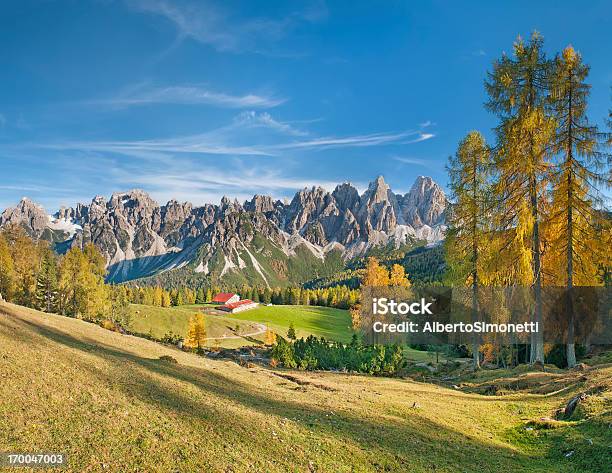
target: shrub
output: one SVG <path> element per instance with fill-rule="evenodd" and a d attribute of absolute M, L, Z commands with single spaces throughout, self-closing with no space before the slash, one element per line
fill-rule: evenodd
<path fill-rule="evenodd" d="M 178 361 L 173 357 L 169 355 L 163 355 L 159 357 L 159 361 L 161 361 L 174 364 L 178 364 Z"/>

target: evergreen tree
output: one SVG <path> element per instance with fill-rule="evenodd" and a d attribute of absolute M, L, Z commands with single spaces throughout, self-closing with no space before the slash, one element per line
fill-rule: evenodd
<path fill-rule="evenodd" d="M 204 304 L 206 301 L 206 296 L 203 287 L 199 287 L 201 288 L 198 288 L 196 295 L 195 303 L 200 304 Z"/>
<path fill-rule="evenodd" d="M 551 280 L 554 285 L 562 285 L 567 288 L 568 332 L 566 355 L 568 366 L 573 367 L 576 363 L 574 336 L 574 307 L 571 292 L 575 285 L 601 285 L 600 264 L 609 258 L 612 242 L 601 232 L 603 224 L 602 215 L 595 207 L 604 202 L 596 190 L 601 186 L 610 186 L 610 181 L 604 170 L 609 156 L 600 151 L 600 134 L 595 126 L 589 124 L 586 114 L 590 86 L 585 83 L 590 68 L 583 63 L 580 55 L 570 45 L 555 59 L 551 85 L 551 108 L 557 123 L 553 149 L 561 158 L 554 171 L 552 195 L 552 209 L 549 227 L 550 241 Z"/>
<path fill-rule="evenodd" d="M 514 45 L 514 57 L 504 56 L 496 62 L 486 84 L 489 100 L 486 107 L 500 118 L 500 123 L 497 129 L 498 144 L 495 163 L 498 176 L 495 189 L 499 203 L 499 228 L 504 231 L 508 242 L 502 246 L 506 251 L 499 257 L 515 266 L 515 281 L 534 286 L 535 304 L 534 320 L 542 325 L 542 296 L 541 239 L 540 228 L 550 167 L 550 150 L 554 132 L 554 121 L 545 111 L 550 63 L 546 58 L 543 49 L 543 38 L 535 32 L 526 44 L 520 37 Z M 531 362 L 544 363 L 544 347 L 542 333 L 537 333 L 532 340 Z"/>
<path fill-rule="evenodd" d="M 37 275 L 36 292 L 36 296 L 37 308 L 46 312 L 55 312 L 58 308 L 58 294 L 59 290 L 58 277 L 58 270 L 56 257 L 52 250 L 48 247 L 41 250 L 42 254 L 41 265 Z"/>
<path fill-rule="evenodd" d="M 266 287 L 264 290 L 262 299 L 263 303 L 267 304 L 271 303 L 272 299 L 272 296 L 270 288 Z"/>
<path fill-rule="evenodd" d="M 294 326 L 295 325 L 291 322 L 289 326 L 287 334 L 287 338 L 291 340 L 296 340 L 296 334 Z"/>

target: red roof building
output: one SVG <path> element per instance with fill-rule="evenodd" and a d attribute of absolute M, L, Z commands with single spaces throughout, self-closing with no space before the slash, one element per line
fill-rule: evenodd
<path fill-rule="evenodd" d="M 238 294 L 232 293 L 219 293 L 213 298 L 212 302 L 222 304 L 237 302 L 240 300 L 240 296 Z"/>
<path fill-rule="evenodd" d="M 227 303 L 219 308 L 221 310 L 232 313 L 235 313 L 254 308 L 256 308 L 258 304 L 251 300 L 247 299 L 246 300 L 242 300 L 234 302 Z"/>

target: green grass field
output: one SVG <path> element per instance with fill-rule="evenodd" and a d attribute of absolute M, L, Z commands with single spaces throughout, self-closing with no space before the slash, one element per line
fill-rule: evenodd
<path fill-rule="evenodd" d="M 130 331 L 137 334 L 150 335 L 158 339 L 171 332 L 183 336 L 187 334 L 189 318 L 197 312 L 202 312 L 203 306 L 185 306 L 164 308 L 137 304 L 130 305 L 131 317 Z M 259 326 L 255 323 L 233 319 L 223 315 L 211 315 L 204 312 L 208 339 L 207 346 L 213 346 L 217 345 L 226 348 L 232 348 L 240 346 L 253 344 L 249 339 L 250 337 L 245 338 L 241 336 L 261 331 Z M 256 339 L 264 337 L 260 334 Z"/>
<path fill-rule="evenodd" d="M 298 338 L 310 335 L 345 342 L 349 342 L 352 336 L 351 319 L 348 311 L 334 308 L 314 306 L 293 306 L 289 305 L 269 306 L 262 305 L 255 309 L 229 315 L 229 317 L 243 321 L 251 321 L 264 323 L 280 335 L 285 336 L 290 324 L 293 323 Z"/>
<path fill-rule="evenodd" d="M 70 460 L 66 471 L 117 472 L 155 471 L 208 472 L 433 472 L 610 472 L 610 380 L 612 369 L 608 364 L 582 372 L 566 372 L 566 388 L 545 395 L 521 391 L 505 396 L 484 396 L 412 381 L 335 373 L 278 371 L 257 366 L 246 368 L 232 362 L 204 358 L 144 339 L 112 332 L 82 321 L 0 303 L 0 451 L 31 451 L 64 452 Z M 540 422 L 577 392 L 594 384 L 607 386 L 607 392 L 585 403 L 579 416 L 570 422 Z M 158 360 L 164 354 L 176 358 L 177 364 Z"/>
<path fill-rule="evenodd" d="M 326 307 L 306 306 L 266 306 L 262 305 L 257 308 L 235 314 L 226 314 L 216 311 L 212 305 L 188 305 L 166 308 L 132 304 L 130 308 L 132 316 L 131 331 L 135 333 L 150 334 L 158 338 L 169 332 L 185 335 L 190 317 L 197 312 L 204 312 L 209 337 L 217 337 L 222 347 L 229 347 L 254 344 L 248 338 L 263 339 L 263 335 L 239 339 L 223 339 L 223 334 L 227 337 L 235 336 L 235 328 L 237 324 L 241 327 L 238 333 L 242 334 L 256 332 L 258 327 L 262 323 L 280 335 L 285 336 L 291 323 L 294 324 L 298 337 L 312 335 L 345 342 L 349 342 L 352 336 L 351 319 L 348 311 Z"/>

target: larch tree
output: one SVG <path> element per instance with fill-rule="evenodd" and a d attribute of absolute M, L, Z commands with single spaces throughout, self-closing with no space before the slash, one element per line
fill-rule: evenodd
<path fill-rule="evenodd" d="M 14 265 L 9 244 L 3 233 L 0 233 L 0 294 L 6 301 L 11 301 L 14 293 L 16 276 L 14 269 Z"/>
<path fill-rule="evenodd" d="M 369 257 L 366 264 L 365 273 L 362 279 L 362 286 L 377 287 L 389 286 L 389 273 L 386 268 L 379 263 L 377 259 L 373 257 Z"/>
<path fill-rule="evenodd" d="M 610 242 L 608 237 L 602 233 L 603 220 L 600 208 L 603 202 L 598 189 L 611 185 L 606 169 L 609 156 L 601 150 L 607 136 L 598 132 L 597 127 L 589 123 L 586 113 L 590 87 L 585 81 L 590 68 L 583 63 L 580 55 L 570 45 L 555 59 L 550 84 L 550 107 L 557 123 L 553 149 L 559 160 L 552 173 L 552 203 L 549 221 L 549 243 L 550 247 L 547 268 L 552 284 L 567 287 L 567 309 L 568 325 L 566 353 L 568 367 L 576 366 L 574 335 L 575 331 L 575 309 L 571 292 L 574 286 L 590 286 L 602 284 L 601 266 L 609 256 Z"/>
<path fill-rule="evenodd" d="M 197 313 L 192 316 L 189 321 L 187 336 L 185 340 L 185 345 L 188 347 L 194 348 L 200 351 L 205 346 L 206 342 L 206 337 L 207 333 L 205 320 L 203 314 Z"/>
<path fill-rule="evenodd" d="M 405 269 L 402 265 L 398 264 L 393 264 L 389 274 L 389 285 L 395 287 L 410 287 L 411 285 L 410 281 L 405 273 Z"/>
<path fill-rule="evenodd" d="M 36 275 L 39 269 L 40 261 L 39 247 L 34 242 L 27 234 L 22 227 L 15 225 L 10 225 L 3 232 L 10 249 L 12 259 L 15 278 L 15 284 L 14 301 L 19 304 L 30 307 L 35 307 L 36 283 Z"/>
<path fill-rule="evenodd" d="M 543 49 L 543 38 L 535 32 L 527 43 L 520 38 L 515 42 L 513 58 L 506 55 L 494 63 L 485 85 L 489 98 L 486 107 L 499 117 L 500 123 L 496 129 L 498 142 L 495 155 L 495 163 L 497 178 L 494 189 L 498 202 L 500 230 L 507 240 L 502 246 L 500 257 L 504 262 L 518 267 L 516 273 L 526 276 L 515 281 L 533 286 L 535 302 L 533 320 L 542 324 L 542 306 L 541 229 L 550 165 L 551 153 L 550 149 L 554 133 L 554 121 L 546 112 L 547 89 L 550 70 L 550 61 L 546 59 Z M 544 363 L 544 345 L 541 331 L 532 337 L 530 362 Z"/>
<path fill-rule="evenodd" d="M 450 158 L 447 168 L 449 176 L 449 186 L 453 203 L 447 220 L 448 228 L 445 244 L 445 251 L 448 264 L 448 277 L 451 283 L 471 287 L 471 315 L 473 323 L 478 319 L 479 307 L 479 288 L 484 261 L 483 254 L 489 238 L 488 211 L 489 201 L 487 197 L 490 193 L 488 178 L 490 171 L 490 163 L 491 151 L 482 135 L 476 131 L 471 131 L 460 143 L 456 155 Z M 478 369 L 480 365 L 479 346 L 478 341 L 474 338 L 472 351 L 474 368 Z"/>

